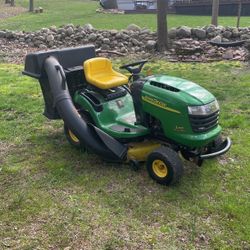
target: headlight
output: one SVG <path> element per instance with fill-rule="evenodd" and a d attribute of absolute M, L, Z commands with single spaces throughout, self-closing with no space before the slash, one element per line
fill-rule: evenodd
<path fill-rule="evenodd" d="M 217 100 L 214 101 L 208 104 L 200 106 L 189 106 L 188 109 L 188 113 L 191 115 L 209 115 L 219 110 L 219 105 L 217 101 Z"/>

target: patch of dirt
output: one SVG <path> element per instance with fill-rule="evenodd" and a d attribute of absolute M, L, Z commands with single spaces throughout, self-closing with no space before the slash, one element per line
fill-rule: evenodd
<path fill-rule="evenodd" d="M 11 7 L 9 4 L 0 3 L 0 20 L 3 19 L 13 16 L 15 16 L 26 11 L 28 10 L 22 7 L 18 6 Z"/>
<path fill-rule="evenodd" d="M 7 142 L 0 141 L 0 165 L 3 164 L 4 161 L 7 156 L 11 151 L 15 149 L 15 145 L 10 143 L 5 143 Z"/>
<path fill-rule="evenodd" d="M 0 63 L 3 62 L 13 63 L 17 64 L 21 64 L 24 62 L 25 58 L 25 56 L 29 53 L 34 52 L 39 50 L 39 48 L 30 48 L 28 47 L 30 46 L 26 45 L 25 46 L 18 43 L 7 41 L 9 40 L 4 39 L 0 39 Z"/>

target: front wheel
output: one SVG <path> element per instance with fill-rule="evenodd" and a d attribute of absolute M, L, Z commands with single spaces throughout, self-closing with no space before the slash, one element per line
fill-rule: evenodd
<path fill-rule="evenodd" d="M 64 124 L 64 133 L 66 137 L 66 138 L 70 144 L 76 148 L 80 149 L 84 149 L 84 148 L 80 141 L 74 133 Z"/>
<path fill-rule="evenodd" d="M 176 183 L 181 177 L 183 172 L 183 166 L 181 161 L 177 153 L 173 150 L 169 148 L 165 147 L 160 147 L 162 148 L 157 149 L 151 153 L 148 157 L 147 162 L 147 169 L 150 176 L 153 179 L 160 184 L 164 185 L 168 185 Z"/>

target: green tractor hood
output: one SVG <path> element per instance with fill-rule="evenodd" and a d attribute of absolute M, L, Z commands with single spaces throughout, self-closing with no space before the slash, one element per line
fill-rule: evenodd
<path fill-rule="evenodd" d="M 175 77 L 173 77 L 165 75 L 155 75 L 153 76 L 148 78 L 151 84 L 161 85 L 163 86 L 157 86 L 160 87 L 165 88 L 177 93 L 180 92 L 181 94 L 182 101 L 183 101 L 190 105 L 201 105 L 206 104 L 215 100 L 215 98 L 212 94 L 202 87 L 190 81 L 183 79 Z"/>

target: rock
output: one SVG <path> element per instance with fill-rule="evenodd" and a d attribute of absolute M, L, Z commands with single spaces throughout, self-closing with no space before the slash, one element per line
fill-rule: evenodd
<path fill-rule="evenodd" d="M 110 44 L 110 40 L 107 38 L 105 38 L 101 41 L 105 44 Z"/>
<path fill-rule="evenodd" d="M 191 37 L 191 28 L 190 28 L 186 26 L 181 26 L 181 27 L 177 29 L 177 36 L 181 38 L 186 38 Z"/>
<path fill-rule="evenodd" d="M 114 30 L 110 30 L 110 34 L 113 36 L 114 36 L 119 32 L 117 30 L 113 29 Z"/>
<path fill-rule="evenodd" d="M 121 39 L 126 40 L 124 41 L 129 40 L 130 36 L 125 33 L 121 33 Z"/>
<path fill-rule="evenodd" d="M 236 28 L 235 27 L 232 31 L 232 37 L 237 38 L 240 36 L 240 33 L 238 29 Z"/>
<path fill-rule="evenodd" d="M 240 36 L 240 39 L 243 40 L 249 40 L 250 38 L 250 34 L 244 34 Z"/>
<path fill-rule="evenodd" d="M 141 29 L 138 25 L 134 24 L 130 24 L 129 26 L 128 24 L 127 30 L 132 31 L 140 31 Z"/>
<path fill-rule="evenodd" d="M 211 49 L 206 52 L 210 55 L 214 55 L 216 53 L 216 49 L 214 48 Z"/>
<path fill-rule="evenodd" d="M 64 33 L 66 32 L 64 28 L 59 28 L 57 31 L 59 34 Z"/>
<path fill-rule="evenodd" d="M 95 28 L 90 24 L 85 24 L 83 27 L 84 30 L 92 30 Z"/>
<path fill-rule="evenodd" d="M 123 33 L 119 32 L 115 35 L 115 38 L 119 40 L 120 39 L 122 39 L 122 34 Z"/>
<path fill-rule="evenodd" d="M 34 47 L 35 46 L 34 43 L 30 42 L 28 43 L 28 47 Z"/>
<path fill-rule="evenodd" d="M 216 31 L 223 32 L 225 31 L 225 27 L 220 25 L 216 27 Z"/>
<path fill-rule="evenodd" d="M 103 44 L 102 47 L 103 50 L 109 50 L 110 48 L 108 44 Z"/>
<path fill-rule="evenodd" d="M 54 41 L 50 41 L 48 44 L 49 47 L 52 47 L 54 45 Z"/>
<path fill-rule="evenodd" d="M 85 31 L 82 30 L 79 34 L 81 37 L 85 37 L 86 35 Z"/>
<path fill-rule="evenodd" d="M 98 36 L 94 33 L 91 33 L 88 38 L 90 42 L 92 42 L 96 41 L 97 37 Z"/>
<path fill-rule="evenodd" d="M 198 28 L 194 28 L 193 30 L 192 28 L 192 34 L 199 39 L 205 39 L 206 37 L 206 30 Z"/>
<path fill-rule="evenodd" d="M 137 39 L 133 38 L 131 41 L 133 45 L 138 46 L 136 45 L 140 45 L 140 43 Z"/>
<path fill-rule="evenodd" d="M 71 247 L 69 245 L 68 247 L 66 247 L 62 250 L 71 250 Z"/>
<path fill-rule="evenodd" d="M 50 42 L 54 40 L 54 36 L 51 34 L 47 36 L 46 39 L 47 42 Z"/>
<path fill-rule="evenodd" d="M 250 50 L 250 40 L 246 40 L 244 44 L 244 47 L 248 50 Z"/>
<path fill-rule="evenodd" d="M 41 31 L 41 33 L 49 33 L 51 31 L 47 28 L 43 28 L 39 31 Z"/>
<path fill-rule="evenodd" d="M 150 30 L 146 28 L 144 28 L 139 32 L 142 34 L 149 34 L 150 32 Z"/>
<path fill-rule="evenodd" d="M 222 37 L 219 35 L 210 40 L 213 42 L 220 43 L 222 42 Z"/>
<path fill-rule="evenodd" d="M 65 24 L 65 28 L 69 28 L 70 27 L 74 28 L 74 24 L 71 23 L 66 25 Z"/>
<path fill-rule="evenodd" d="M 44 36 L 37 36 L 36 39 L 42 41 L 44 41 L 44 39 L 45 41 Z"/>
<path fill-rule="evenodd" d="M 222 58 L 226 60 L 230 60 L 234 58 L 234 53 L 232 49 L 230 49 L 226 50 L 226 51 L 222 56 Z"/>
<path fill-rule="evenodd" d="M 148 50 L 154 50 L 156 47 L 156 43 L 157 45 L 156 41 L 152 40 L 148 40 L 150 41 L 147 41 L 146 48 Z"/>
<path fill-rule="evenodd" d="M 2 31 L 0 31 L 0 38 L 4 38 L 6 36 L 6 32 Z"/>
<path fill-rule="evenodd" d="M 222 42 L 229 42 L 230 40 L 226 38 L 222 38 Z"/>
<path fill-rule="evenodd" d="M 209 25 L 205 27 L 206 31 L 208 34 L 211 33 L 215 32 L 216 28 L 217 27 L 213 25 Z"/>
<path fill-rule="evenodd" d="M 66 34 L 68 35 L 72 35 L 74 32 L 74 30 L 71 26 L 66 29 Z"/>
<path fill-rule="evenodd" d="M 168 33 L 169 38 L 171 39 L 175 39 L 177 35 L 177 29 L 175 28 L 174 28 L 170 29 L 170 31 Z"/>
<path fill-rule="evenodd" d="M 127 53 L 128 51 L 125 47 L 121 47 L 120 52 L 123 53 Z"/>
<path fill-rule="evenodd" d="M 14 34 L 10 31 L 8 31 L 5 33 L 5 37 L 8 39 L 10 39 L 14 38 Z"/>
<path fill-rule="evenodd" d="M 47 46 L 43 44 L 40 44 L 39 47 L 39 49 L 43 50 L 47 49 Z"/>
<path fill-rule="evenodd" d="M 227 30 L 224 32 L 222 33 L 224 34 L 222 34 L 224 38 L 229 39 L 232 37 L 232 32 Z"/>
<path fill-rule="evenodd" d="M 215 32 L 210 32 L 212 33 L 207 33 L 207 38 L 209 39 L 213 38 L 217 36 L 217 33 Z"/>

